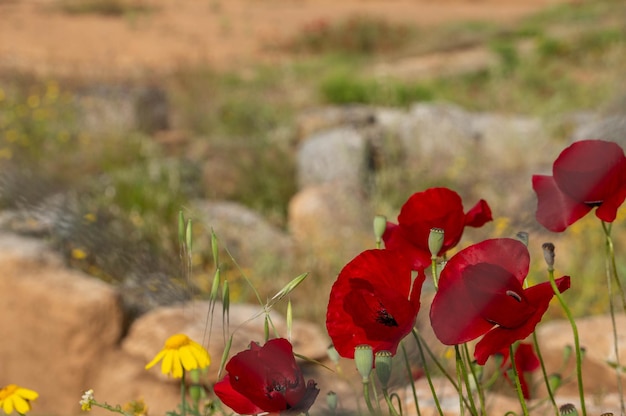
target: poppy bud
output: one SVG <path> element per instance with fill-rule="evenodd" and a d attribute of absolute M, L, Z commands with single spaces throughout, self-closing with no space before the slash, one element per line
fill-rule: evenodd
<path fill-rule="evenodd" d="M 544 253 L 544 258 L 548 266 L 549 270 L 552 270 L 554 265 L 555 255 L 555 247 L 553 243 L 548 242 L 543 244 L 542 243 L 543 255 Z"/>
<path fill-rule="evenodd" d="M 330 360 L 336 365 L 338 364 L 340 358 L 339 354 L 334 346 L 334 345 L 331 344 L 327 349 L 327 354 Z"/>
<path fill-rule="evenodd" d="M 521 231 L 517 233 L 516 234 L 517 239 L 521 241 L 524 245 L 528 246 L 529 242 L 529 235 L 528 233 L 524 231 Z"/>
<path fill-rule="evenodd" d="M 356 367 L 358 371 L 362 377 L 363 382 L 368 382 L 369 377 L 371 373 L 373 365 L 373 351 L 371 346 L 367 345 L 360 345 L 355 348 L 354 359 Z"/>
<path fill-rule="evenodd" d="M 392 370 L 392 355 L 390 351 L 380 351 L 375 354 L 375 368 L 377 376 L 380 382 L 383 389 L 387 389 L 388 384 L 391 376 Z"/>
<path fill-rule="evenodd" d="M 382 240 L 383 235 L 385 232 L 387 224 L 387 220 L 385 216 L 381 215 L 377 215 L 374 217 L 373 226 L 374 233 L 376 240 L 376 244 L 380 244 Z"/>
<path fill-rule="evenodd" d="M 578 412 L 576 408 L 573 404 L 569 403 L 560 406 L 559 411 L 560 415 L 565 416 L 578 416 Z"/>
<path fill-rule="evenodd" d="M 441 250 L 443 246 L 444 240 L 444 230 L 441 228 L 431 228 L 428 239 L 428 246 L 432 257 L 436 257 Z"/>
<path fill-rule="evenodd" d="M 336 393 L 330 390 L 327 394 L 326 399 L 328 408 L 334 413 L 337 407 L 338 402 L 338 398 Z"/>

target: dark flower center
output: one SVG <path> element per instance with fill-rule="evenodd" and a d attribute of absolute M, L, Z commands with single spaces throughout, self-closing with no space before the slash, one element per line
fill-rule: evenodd
<path fill-rule="evenodd" d="M 397 327 L 398 325 L 395 319 L 387 310 L 381 302 L 379 302 L 379 308 L 377 311 L 376 322 L 389 327 Z"/>

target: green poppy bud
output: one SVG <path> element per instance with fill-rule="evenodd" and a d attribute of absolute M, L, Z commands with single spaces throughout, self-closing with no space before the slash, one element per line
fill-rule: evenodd
<path fill-rule="evenodd" d="M 440 228 L 431 228 L 429 235 L 428 242 L 428 246 L 432 257 L 436 257 L 443 246 L 444 240 L 444 230 Z"/>
<path fill-rule="evenodd" d="M 380 351 L 375 354 L 375 368 L 377 376 L 380 382 L 383 389 L 387 389 L 388 384 L 391 376 L 392 370 L 392 355 L 390 351 Z"/>
<path fill-rule="evenodd" d="M 362 382 L 368 382 L 373 367 L 374 357 L 372 347 L 368 345 L 360 345 L 355 347 L 354 359 L 356 367 L 359 373 L 362 377 Z"/>
<path fill-rule="evenodd" d="M 529 242 L 529 235 L 528 233 L 524 231 L 521 231 L 517 233 L 516 234 L 517 239 L 521 241 L 524 245 L 528 246 Z"/>
<path fill-rule="evenodd" d="M 373 222 L 373 228 L 376 241 L 377 244 L 381 242 L 382 240 L 383 235 L 386 229 L 387 221 L 386 217 L 381 215 L 376 215 Z"/>
<path fill-rule="evenodd" d="M 336 393 L 330 390 L 327 394 L 326 399 L 328 408 L 334 413 L 337 407 L 338 402 L 338 398 Z"/>
<path fill-rule="evenodd" d="M 337 351 L 334 346 L 334 345 L 331 344 L 327 349 L 327 354 L 330 360 L 336 365 L 338 364 L 340 357 L 339 353 Z"/>

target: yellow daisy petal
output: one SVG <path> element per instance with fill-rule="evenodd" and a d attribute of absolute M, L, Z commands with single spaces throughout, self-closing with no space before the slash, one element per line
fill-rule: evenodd
<path fill-rule="evenodd" d="M 156 355 L 154 359 L 145 366 L 145 369 L 148 369 L 152 367 L 164 357 L 167 351 L 166 350 L 162 350 Z"/>
<path fill-rule="evenodd" d="M 12 413 L 13 413 L 13 408 L 14 408 L 13 404 L 12 399 L 13 398 L 9 397 L 2 401 L 2 408 L 4 412 L 8 415 Z"/>
<path fill-rule="evenodd" d="M 34 400 L 38 398 L 39 397 L 38 393 L 32 390 L 25 388 L 19 388 L 17 392 L 18 395 L 23 398 L 30 401 L 30 400 Z"/>
<path fill-rule="evenodd" d="M 171 373 L 174 378 L 182 378 L 183 374 L 183 370 L 181 361 L 180 352 L 181 351 L 173 351 L 172 356 L 172 360 L 173 368 Z"/>
<path fill-rule="evenodd" d="M 180 348 L 179 353 L 181 363 L 185 370 L 189 371 L 197 368 L 198 364 L 196 360 L 190 347 L 188 346 Z"/>
<path fill-rule="evenodd" d="M 23 414 L 27 413 L 30 409 L 30 404 L 23 398 L 18 395 L 14 395 L 14 406 L 18 413 Z"/>
<path fill-rule="evenodd" d="M 195 347 L 190 349 L 195 359 L 198 364 L 198 368 L 204 368 L 210 366 L 210 357 L 207 351 L 201 345 L 194 342 L 193 347 Z"/>
<path fill-rule="evenodd" d="M 163 374 L 167 374 L 171 373 L 173 366 L 174 351 L 166 351 L 164 354 L 163 362 L 162 363 L 161 370 Z"/>

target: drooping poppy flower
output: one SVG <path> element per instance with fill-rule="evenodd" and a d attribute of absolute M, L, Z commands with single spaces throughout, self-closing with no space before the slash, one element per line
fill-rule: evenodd
<path fill-rule="evenodd" d="M 223 403 L 239 414 L 256 414 L 265 412 L 287 414 L 297 414 L 307 412 L 314 402 L 319 392 L 315 382 L 311 379 L 306 384 L 301 370 L 295 360 L 291 343 L 287 339 L 279 338 L 270 340 L 262 347 L 253 342 L 248 350 L 240 352 L 230 359 L 225 368 L 228 373 L 222 380 L 214 385 L 214 391 Z"/>
<path fill-rule="evenodd" d="M 525 377 L 530 373 L 537 370 L 540 366 L 540 362 L 535 352 L 532 344 L 521 342 L 517 347 L 514 354 L 515 368 L 520 380 L 520 384 L 524 398 L 529 400 L 531 397 L 528 381 Z M 509 359 L 510 357 L 510 352 L 508 347 L 499 352 L 503 355 L 503 360 L 501 366 L 501 370 L 505 372 L 505 376 L 510 383 L 515 384 L 511 379 L 510 381 L 506 371 L 512 368 L 512 364 Z"/>
<path fill-rule="evenodd" d="M 465 214 L 461 197 L 455 192 L 447 188 L 431 188 L 421 192 L 415 193 L 405 202 L 398 217 L 398 224 L 388 223 L 383 239 L 387 248 L 407 251 L 414 261 L 414 267 L 418 269 L 429 266 L 431 262 L 431 256 L 428 244 L 428 238 L 432 228 L 438 228 L 444 230 L 444 241 L 438 255 L 442 255 L 460 242 L 465 226 L 480 227 L 493 219 L 489 205 L 482 199 Z"/>
<path fill-rule="evenodd" d="M 375 353 L 381 351 L 389 351 L 395 355 L 399 343 L 412 329 L 419 309 L 421 289 L 425 278 L 423 270 L 413 274 L 410 260 L 398 251 L 384 250 L 368 250 L 359 254 L 343 268 L 331 290 L 326 321 L 326 327 L 336 350 L 343 357 L 354 358 L 354 348 L 359 345 L 370 345 Z"/>
<path fill-rule="evenodd" d="M 479 365 L 483 365 L 489 356 L 509 347 L 513 342 L 524 339 L 532 333 L 547 309 L 554 294 L 549 281 L 524 289 L 523 284 L 528 272 L 530 257 L 526 246 L 518 240 L 507 238 L 486 240 L 463 249 L 451 258 L 441 272 L 438 289 L 431 305 L 430 316 L 432 327 L 438 339 L 446 345 L 456 345 L 484 336 L 476 345 L 474 356 Z M 570 285 L 569 275 L 556 280 L 558 289 L 562 292 L 568 289 Z"/>
<path fill-rule="evenodd" d="M 597 206 L 596 216 L 607 223 L 615 220 L 617 211 L 626 198 L 626 157 L 623 150 L 617 143 L 599 140 L 584 140 L 574 143 L 562 151 L 553 164 L 553 176 L 537 175 L 532 176 L 532 185 L 538 199 L 536 218 L 544 227 L 555 232 L 561 232 Z"/>

